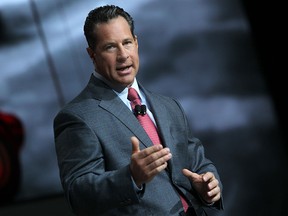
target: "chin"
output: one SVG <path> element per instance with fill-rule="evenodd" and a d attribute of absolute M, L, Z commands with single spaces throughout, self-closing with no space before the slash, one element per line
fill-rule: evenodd
<path fill-rule="evenodd" d="M 122 85 L 128 86 L 133 84 L 132 83 L 134 82 L 134 75 L 133 78 L 130 78 L 130 77 L 126 79 L 119 81 L 123 84 Z"/>

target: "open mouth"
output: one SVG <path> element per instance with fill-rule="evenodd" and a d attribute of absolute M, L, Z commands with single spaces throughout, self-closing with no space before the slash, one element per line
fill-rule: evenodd
<path fill-rule="evenodd" d="M 131 67 L 131 65 L 123 67 L 120 67 L 116 68 L 117 71 L 122 72 L 128 72 Z"/>
<path fill-rule="evenodd" d="M 127 70 L 132 66 L 130 65 L 129 65 L 125 67 L 119 67 L 115 69 L 121 71 Z"/>

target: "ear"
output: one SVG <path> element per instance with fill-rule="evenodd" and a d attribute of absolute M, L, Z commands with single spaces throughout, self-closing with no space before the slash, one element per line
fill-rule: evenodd
<path fill-rule="evenodd" d="M 89 47 L 87 47 L 86 50 L 91 59 L 94 60 L 94 51 Z"/>
<path fill-rule="evenodd" d="M 135 43 L 137 48 L 138 48 L 138 40 L 136 35 L 135 34 L 134 39 Z"/>

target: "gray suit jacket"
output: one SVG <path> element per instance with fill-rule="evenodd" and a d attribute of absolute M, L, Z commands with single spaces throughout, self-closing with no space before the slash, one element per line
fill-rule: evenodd
<path fill-rule="evenodd" d="M 133 114 L 129 109 L 113 91 L 110 87 L 92 75 L 86 88 L 73 100 L 64 107 L 55 117 L 54 124 L 55 143 L 62 185 L 68 202 L 73 210 L 78 215 L 126 215 L 158 215 L 178 215 L 182 211 L 179 196 L 179 192 L 188 199 L 193 211 L 202 212 L 197 215 L 203 215 L 212 209 L 212 211 L 222 208 L 221 202 L 215 207 L 208 207 L 200 200 L 189 181 L 182 173 L 182 168 L 187 168 L 195 172 L 200 173 L 212 171 L 220 181 L 216 168 L 211 161 L 205 158 L 203 146 L 200 141 L 192 136 L 184 113 L 179 103 L 172 99 L 149 92 L 139 85 L 145 95 L 154 115 L 163 145 L 169 147 L 173 157 L 168 164 L 168 169 L 162 172 L 151 181 L 143 186 L 143 191 L 137 191 L 132 181 L 129 166 L 132 149 L 130 137 L 135 136 L 139 139 L 141 150 L 153 144 Z"/>

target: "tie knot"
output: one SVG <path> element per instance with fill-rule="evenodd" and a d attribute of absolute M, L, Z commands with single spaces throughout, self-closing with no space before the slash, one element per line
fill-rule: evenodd
<path fill-rule="evenodd" d="M 130 87 L 128 90 L 128 100 L 137 105 L 140 105 L 141 103 L 139 96 L 136 90 L 135 89 Z"/>

